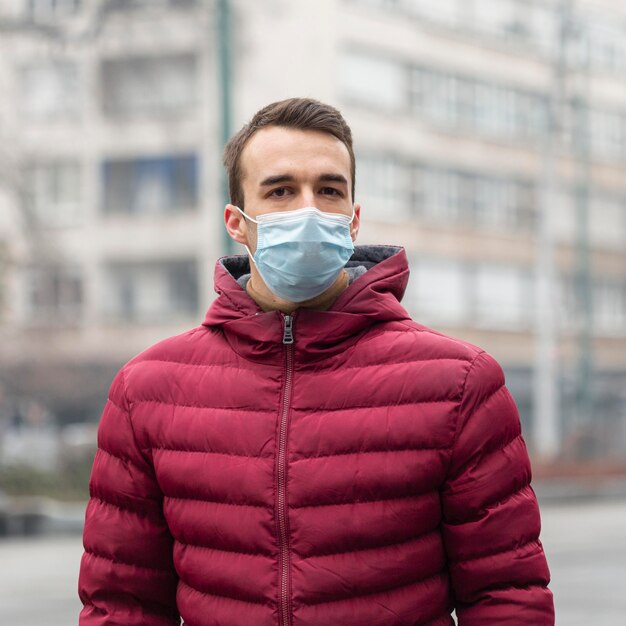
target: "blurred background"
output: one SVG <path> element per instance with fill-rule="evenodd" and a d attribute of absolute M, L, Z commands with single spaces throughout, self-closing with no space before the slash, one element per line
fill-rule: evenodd
<path fill-rule="evenodd" d="M 98 423 L 111 380 L 123 363 L 156 341 L 199 325 L 213 298 L 213 269 L 219 255 L 245 252 L 228 239 L 221 216 L 226 197 L 221 155 L 224 142 L 261 106 L 288 96 L 312 96 L 339 107 L 353 130 L 357 161 L 356 198 L 363 206 L 359 243 L 401 244 L 407 248 L 412 273 L 403 303 L 417 321 L 485 348 L 500 361 L 517 404 L 531 457 L 561 624 L 621 624 L 626 606 L 616 584 L 626 576 L 626 3 L 615 0 L 0 0 L 0 562 L 0 618 L 22 625 L 75 623 L 78 601 L 75 592 L 81 529 Z M 42 575 L 36 584 L 47 599 L 38 614 L 31 601 L 33 566 Z"/>

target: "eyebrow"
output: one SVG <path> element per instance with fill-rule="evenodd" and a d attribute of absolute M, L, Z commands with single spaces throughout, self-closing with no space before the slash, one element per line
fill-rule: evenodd
<path fill-rule="evenodd" d="M 292 182 L 295 180 L 293 176 L 285 174 L 281 175 L 276 175 L 267 177 L 261 181 L 260 186 L 271 186 L 279 183 L 286 182 Z"/>
<path fill-rule="evenodd" d="M 260 186 L 270 186 L 281 183 L 288 182 L 294 182 L 295 178 L 291 175 L 287 174 L 283 174 L 279 175 L 275 175 L 267 177 L 261 181 Z M 328 182 L 337 182 L 347 185 L 348 181 L 344 176 L 340 174 L 327 173 L 319 176 L 317 181 Z"/>
<path fill-rule="evenodd" d="M 336 182 L 341 183 L 347 185 L 348 181 L 343 175 L 339 174 L 334 174 L 330 173 L 328 174 L 324 174 L 320 176 L 318 180 L 326 182 Z"/>

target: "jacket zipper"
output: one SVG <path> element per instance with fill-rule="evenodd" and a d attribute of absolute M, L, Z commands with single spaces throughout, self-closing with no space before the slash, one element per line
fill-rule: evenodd
<path fill-rule="evenodd" d="M 279 623 L 283 626 L 291 626 L 291 619 L 289 605 L 289 561 L 287 521 L 288 513 L 286 501 L 286 442 L 288 415 L 292 383 L 293 357 L 293 345 L 294 341 L 293 328 L 293 316 L 284 314 L 284 327 L 282 341 L 285 347 L 286 361 L 285 386 L 283 398 L 280 426 L 278 470 L 278 520 L 279 524 L 281 576 L 280 581 L 280 604 Z"/>

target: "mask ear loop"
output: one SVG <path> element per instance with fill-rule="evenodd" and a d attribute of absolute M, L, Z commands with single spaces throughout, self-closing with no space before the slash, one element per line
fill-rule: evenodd
<path fill-rule="evenodd" d="M 235 209 L 237 209 L 244 217 L 245 218 L 252 221 L 253 222 L 258 224 L 259 222 L 253 218 L 252 218 L 246 214 L 245 213 L 245 212 L 238 207 L 234 205 L 233 205 Z"/>
<path fill-rule="evenodd" d="M 258 221 L 245 214 L 243 210 L 242 210 L 238 207 L 234 205 L 233 205 L 235 209 L 237 209 L 243 216 L 245 218 L 252 221 L 253 222 L 258 224 Z M 250 250 L 246 244 L 243 244 L 248 253 L 249 257 L 256 266 L 256 262 Z"/>

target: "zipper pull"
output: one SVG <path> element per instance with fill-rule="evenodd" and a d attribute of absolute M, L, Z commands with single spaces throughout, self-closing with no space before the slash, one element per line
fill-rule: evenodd
<path fill-rule="evenodd" d="M 285 315 L 284 318 L 283 344 L 294 344 L 293 327 L 293 317 L 290 315 Z"/>

